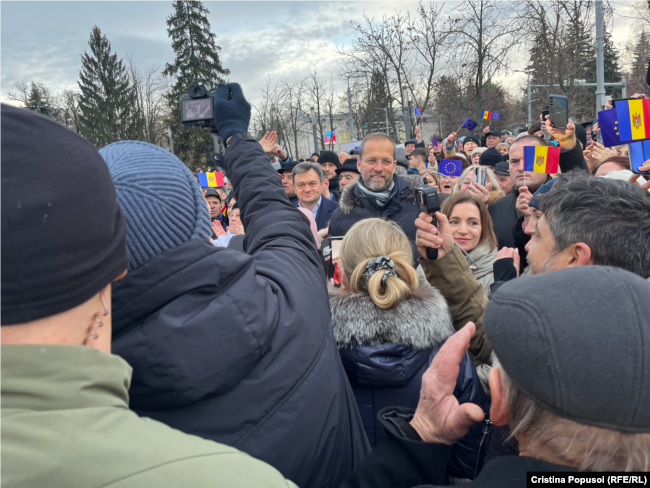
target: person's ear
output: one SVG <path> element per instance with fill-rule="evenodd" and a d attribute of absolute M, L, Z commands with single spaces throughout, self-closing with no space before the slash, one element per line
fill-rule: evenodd
<path fill-rule="evenodd" d="M 565 250 L 566 258 L 566 267 L 570 267 L 583 266 L 587 265 L 592 264 L 591 255 L 591 251 L 588 245 L 582 242 L 578 242 L 571 245 Z"/>
<path fill-rule="evenodd" d="M 112 282 L 115 282 L 123 278 L 127 275 L 128 270 L 126 269 Z"/>
<path fill-rule="evenodd" d="M 490 412 L 490 419 L 495 426 L 504 426 L 508 424 L 509 420 L 509 411 L 508 411 L 506 394 L 501 381 L 501 368 L 492 368 L 489 374 L 489 384 L 492 401 Z"/>

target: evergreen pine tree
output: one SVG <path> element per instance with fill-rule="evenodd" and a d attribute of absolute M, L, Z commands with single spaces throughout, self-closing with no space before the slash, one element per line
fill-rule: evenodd
<path fill-rule="evenodd" d="M 604 82 L 609 83 L 620 82 L 622 77 L 621 73 L 618 66 L 618 54 L 614 48 L 611 33 L 605 32 L 603 41 L 604 73 Z M 590 83 L 597 83 L 596 58 L 596 51 L 592 49 L 592 56 L 586 63 L 586 81 Z M 621 93 L 621 89 L 617 87 L 606 87 L 606 93 L 615 98 L 620 97 Z M 595 95 L 595 89 L 593 91 Z"/>
<path fill-rule="evenodd" d="M 81 92 L 79 99 L 81 114 L 79 118 L 79 133 L 99 148 L 120 140 L 139 140 L 143 138 L 143 119 L 137 108 L 136 93 L 130 81 L 122 60 L 117 58 L 117 54 L 111 54 L 110 42 L 97 26 L 94 26 L 88 43 L 92 54 L 85 52 L 82 58 L 79 85 Z"/>
<path fill-rule="evenodd" d="M 61 111 L 54 106 L 49 89 L 45 86 L 39 83 L 32 82 L 29 96 L 25 102 L 25 108 L 29 110 L 34 111 L 61 122 Z"/>
<path fill-rule="evenodd" d="M 388 94 L 386 90 L 384 76 L 380 71 L 374 70 L 371 77 L 370 88 L 367 103 L 364 112 L 363 120 L 365 128 L 362 127 L 362 133 L 364 136 L 373 132 L 385 132 L 389 133 L 391 129 L 386 127 L 386 111 L 389 106 Z M 389 111 L 388 116 L 392 118 L 392 111 Z"/>
<path fill-rule="evenodd" d="M 176 81 L 167 97 L 171 116 L 167 123 L 171 126 L 175 154 L 190 168 L 209 165 L 209 154 L 214 148 L 212 136 L 204 129 L 196 127 L 184 127 L 180 121 L 180 97 L 189 87 L 203 84 L 216 89 L 218 82 L 225 82 L 223 77 L 231 72 L 223 67 L 219 58 L 220 47 L 216 45 L 216 35 L 210 31 L 210 25 L 206 15 L 210 13 L 200 1 L 179 1 L 173 1 L 174 13 L 167 18 L 167 29 L 175 55 L 174 64 L 166 64 L 163 74 L 167 76 L 174 76 Z"/>
<path fill-rule="evenodd" d="M 650 34 L 644 31 L 642 31 L 635 46 L 633 54 L 633 61 L 631 69 L 630 78 L 628 81 L 628 95 L 635 93 L 648 93 L 648 86 L 646 83 L 646 76 L 648 69 L 648 63 L 645 58 L 650 54 Z"/>

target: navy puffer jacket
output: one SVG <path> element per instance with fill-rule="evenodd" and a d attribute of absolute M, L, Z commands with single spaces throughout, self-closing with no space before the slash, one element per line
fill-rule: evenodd
<path fill-rule="evenodd" d="M 446 302 L 439 291 L 427 284 L 421 284 L 412 297 L 392 309 L 384 310 L 376 307 L 367 294 L 348 294 L 332 287 L 329 289 L 334 331 L 342 361 L 352 387 L 368 438 L 373 446 L 387 435 L 377 418 L 378 411 L 390 406 L 415 408 L 419 400 L 422 376 L 443 344 L 454 332 L 449 311 Z M 459 478 L 473 478 L 477 466 L 483 425 L 479 424 L 453 447 L 450 475 Z M 473 363 L 467 353 L 461 363 L 457 384 L 454 393 L 460 403 L 472 402 L 480 406 L 486 413 L 489 409 L 488 400 L 480 383 Z"/>
<path fill-rule="evenodd" d="M 153 259 L 113 285 L 113 352 L 127 360 L 134 369 L 130 395 L 132 408 L 140 415 L 154 418 L 182 431 L 233 446 L 272 465 L 301 488 L 337 486 L 346 475 L 361 464 L 369 448 L 353 396 L 341 363 L 332 332 L 327 292 L 320 260 L 307 218 L 292 205 L 258 142 L 241 135 L 234 135 L 224 156 L 246 231 L 244 246 L 248 254 L 214 246 L 207 240 L 192 240 Z"/>

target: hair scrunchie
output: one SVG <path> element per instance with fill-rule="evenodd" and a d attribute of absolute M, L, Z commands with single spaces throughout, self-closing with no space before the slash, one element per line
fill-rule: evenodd
<path fill-rule="evenodd" d="M 366 271 L 368 274 L 368 279 L 379 270 L 384 270 L 384 272 L 381 281 L 381 283 L 384 287 L 387 276 L 397 276 L 394 263 L 392 259 L 385 255 L 375 258 L 370 260 L 366 266 Z"/>

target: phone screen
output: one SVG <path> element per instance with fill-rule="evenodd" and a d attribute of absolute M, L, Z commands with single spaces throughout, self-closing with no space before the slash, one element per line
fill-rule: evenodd
<path fill-rule="evenodd" d="M 554 128 L 566 128 L 568 123 L 568 102 L 567 97 L 559 95 L 549 95 L 549 118 Z"/>
<path fill-rule="evenodd" d="M 650 174 L 650 171 L 643 172 L 639 171 L 639 167 L 645 163 L 645 161 L 650 160 L 650 140 L 645 140 L 631 143 L 628 145 L 630 162 L 631 168 L 634 173 L 646 175 Z"/>

